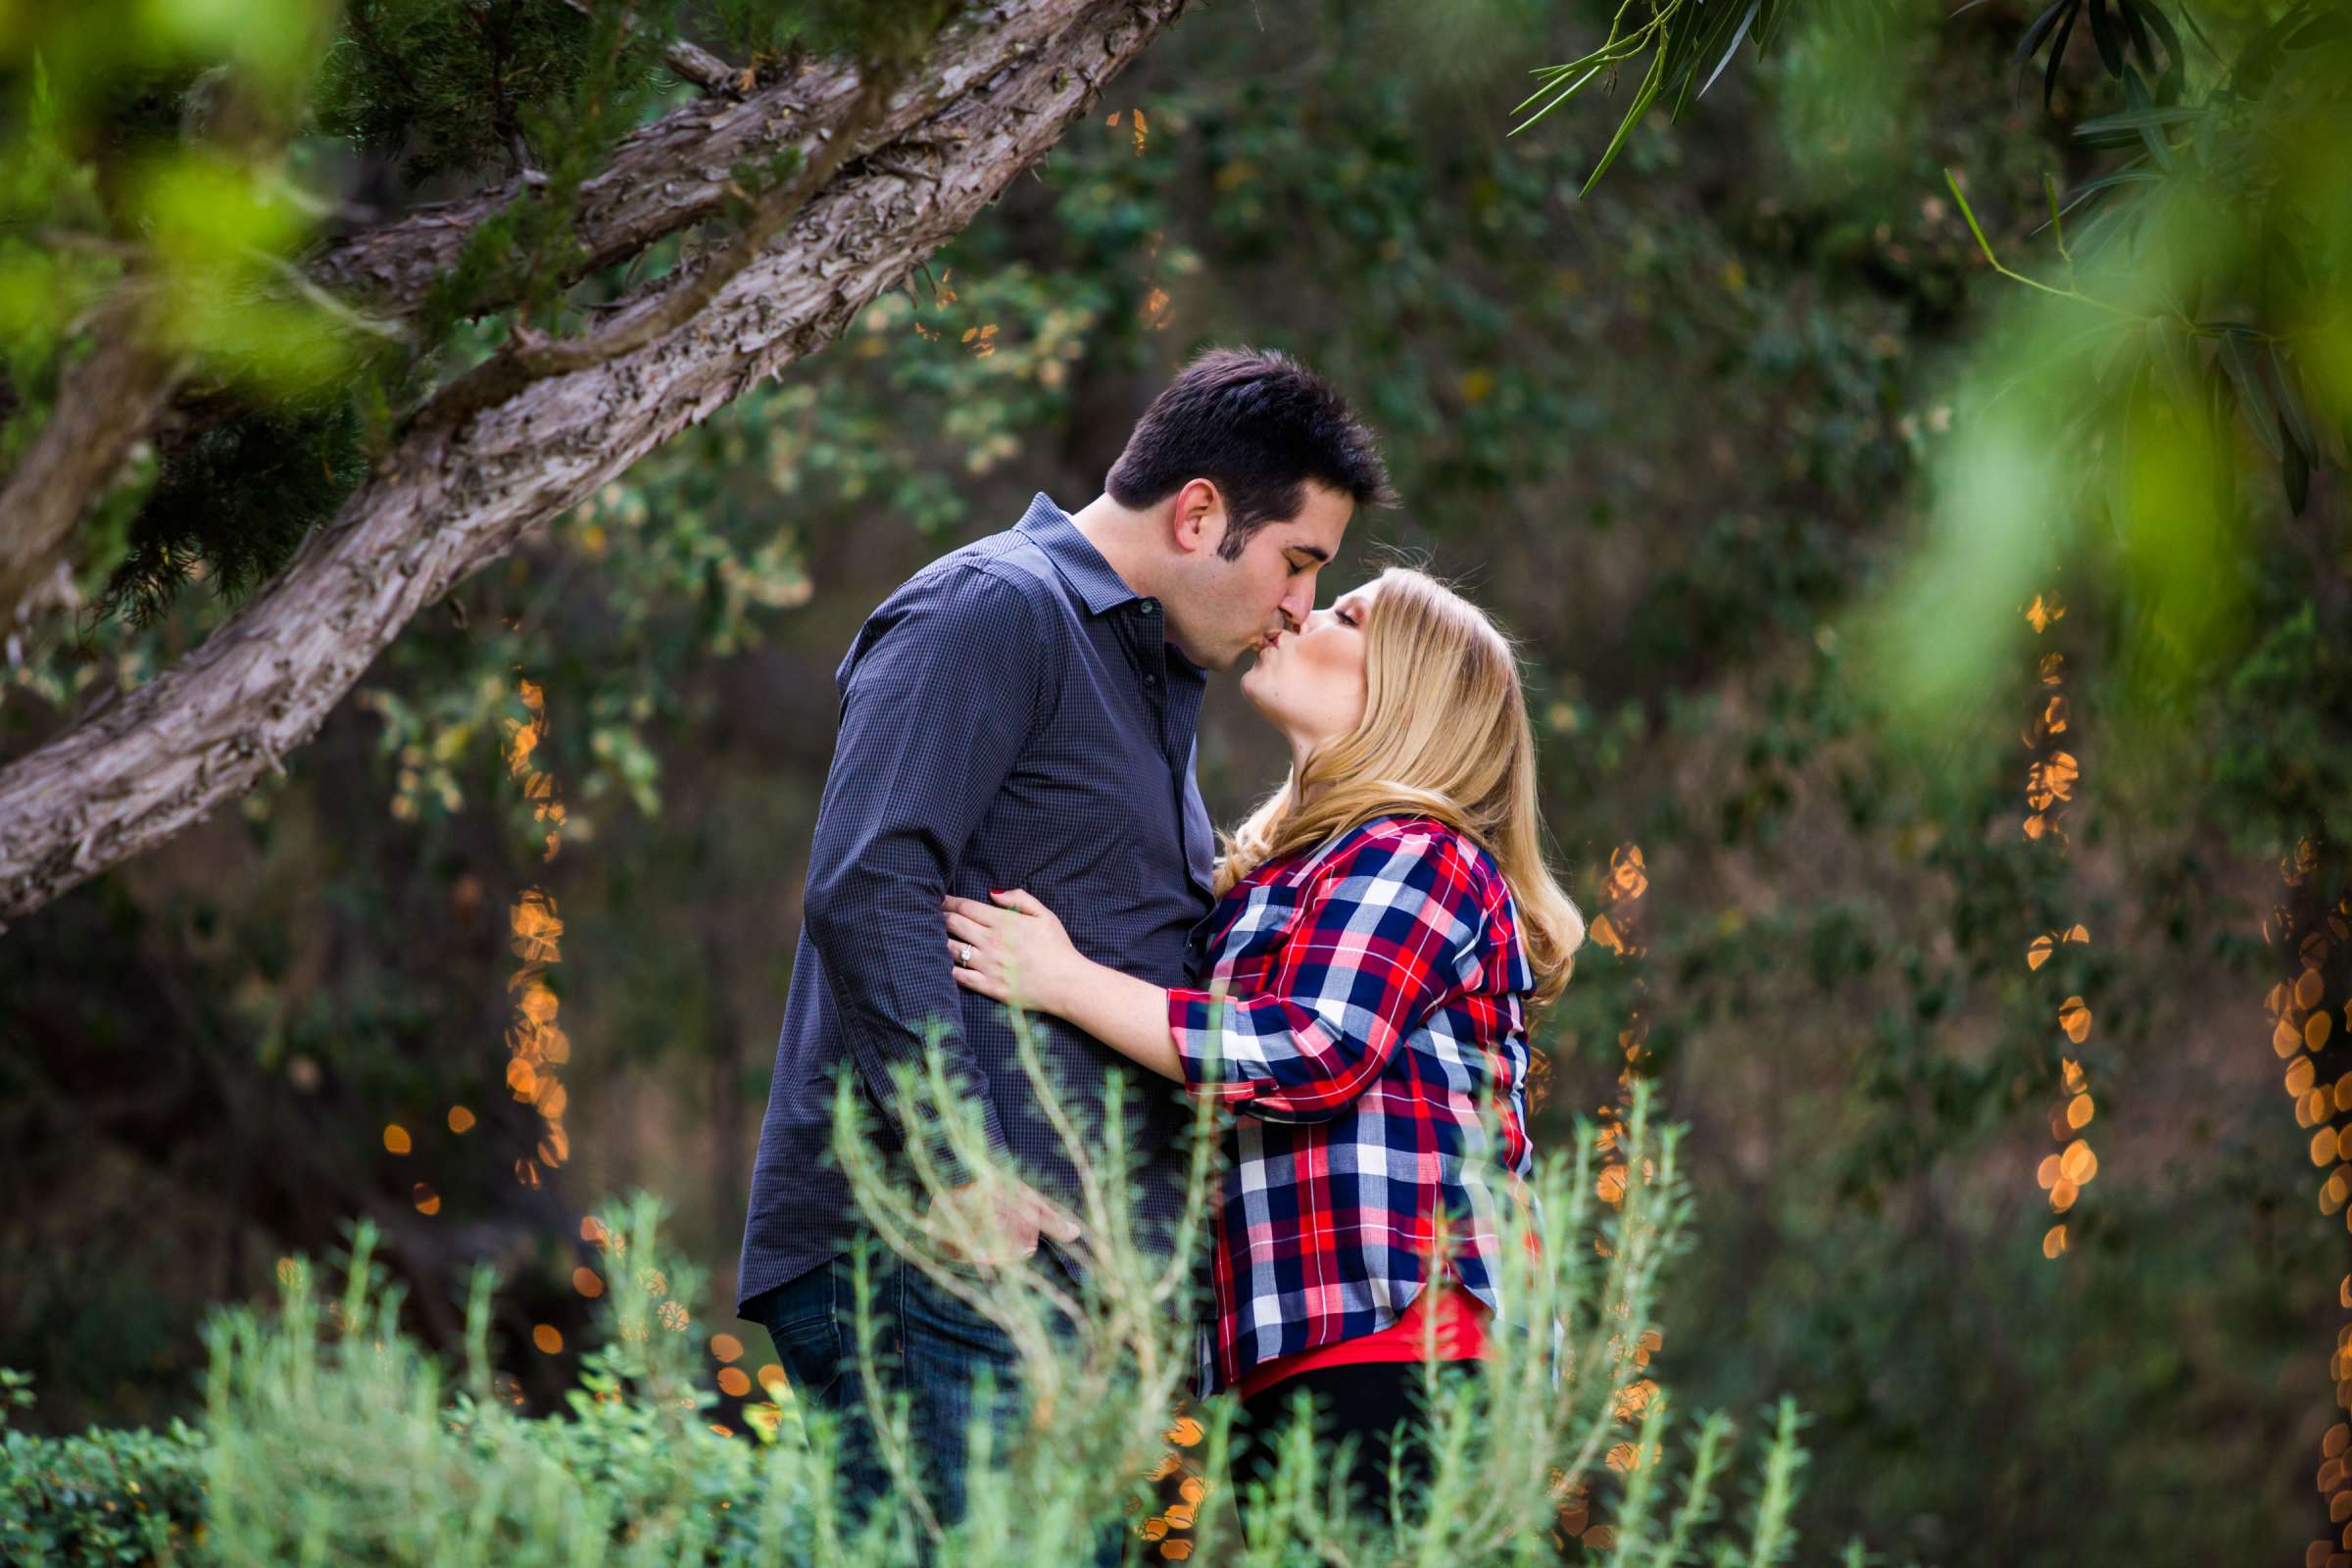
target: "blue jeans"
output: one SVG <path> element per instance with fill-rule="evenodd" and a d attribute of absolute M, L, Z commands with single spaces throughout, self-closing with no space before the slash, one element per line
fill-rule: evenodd
<path fill-rule="evenodd" d="M 942 1524 L 953 1525 L 964 1512 L 967 1429 L 981 1407 L 977 1381 L 985 1369 L 997 1394 L 988 1414 L 1007 1437 L 1018 1415 L 1017 1352 L 1004 1332 L 893 1253 L 876 1246 L 868 1263 L 878 1366 L 884 1392 L 907 1395 L 909 1461 Z M 744 1303 L 743 1316 L 767 1330 L 796 1396 L 834 1414 L 841 1442 L 839 1477 L 848 1529 L 858 1530 L 892 1484 L 878 1453 L 865 1383 L 858 1363 L 858 1302 L 853 1260 L 841 1255 Z M 1126 1532 L 1114 1525 L 1098 1544 L 1097 1563 L 1119 1563 Z"/>

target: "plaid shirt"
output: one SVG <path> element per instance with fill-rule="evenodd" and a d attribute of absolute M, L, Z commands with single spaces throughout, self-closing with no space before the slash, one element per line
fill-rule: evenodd
<path fill-rule="evenodd" d="M 1214 1312 L 1201 1344 L 1203 1395 L 1271 1360 L 1391 1326 L 1423 1287 L 1439 1204 L 1445 1204 L 1451 1254 L 1443 1265 L 1500 1320 L 1498 1209 L 1503 1196 L 1522 1202 L 1533 1160 L 1526 1131 L 1524 1001 L 1535 985 L 1506 882 L 1492 858 L 1462 833 L 1427 817 L 1375 818 L 1307 854 L 1260 865 L 1229 891 L 1196 937 L 1196 970 L 1213 989 L 1171 989 L 1169 1021 L 1189 1088 L 1226 1101 L 1239 1112 L 1211 1261 Z M 1480 1100 L 1491 1095 L 1496 1133 L 1481 1128 Z"/>

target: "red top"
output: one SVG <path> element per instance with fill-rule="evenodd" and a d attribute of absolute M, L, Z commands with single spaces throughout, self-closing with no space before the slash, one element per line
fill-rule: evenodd
<path fill-rule="evenodd" d="M 1436 1358 L 1441 1361 L 1483 1359 L 1491 1352 L 1485 1327 L 1491 1314 L 1484 1302 L 1443 1279 L 1423 1289 L 1391 1326 L 1357 1338 L 1344 1340 L 1260 1363 L 1235 1385 L 1240 1396 L 1250 1398 L 1289 1377 L 1304 1371 L 1350 1364 L 1415 1362 L 1423 1359 L 1431 1297 L 1438 1297 L 1435 1318 Z"/>

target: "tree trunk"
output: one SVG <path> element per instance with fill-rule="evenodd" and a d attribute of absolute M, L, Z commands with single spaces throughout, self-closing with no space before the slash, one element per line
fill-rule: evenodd
<path fill-rule="evenodd" d="M 836 337 L 865 304 L 963 227 L 1092 105 L 1101 87 L 1183 10 L 1184 0 L 1047 0 L 988 13 L 957 38 L 965 49 L 992 24 L 1043 40 L 1017 49 L 992 74 L 960 76 L 960 89 L 880 151 L 849 165 L 822 189 L 774 245 L 681 328 L 605 365 L 533 382 L 453 423 L 421 418 L 263 592 L 171 671 L 95 710 L 72 730 L 0 772 L 0 919 L 26 914 L 92 875 L 158 844 L 245 790 L 317 730 L 327 711 L 419 609 L 509 550 L 523 531 L 577 504 L 664 440 Z M 725 176 L 702 146 L 677 140 L 668 178 Z M 905 123 L 904 101 L 927 102 L 938 82 L 928 74 L 882 119 L 885 128 Z"/>

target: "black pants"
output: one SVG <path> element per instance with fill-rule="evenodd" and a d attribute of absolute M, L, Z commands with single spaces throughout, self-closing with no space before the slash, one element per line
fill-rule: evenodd
<path fill-rule="evenodd" d="M 1247 1489 L 1261 1465 L 1270 1470 L 1277 1445 L 1291 1421 L 1293 1402 L 1302 1390 L 1313 1400 L 1315 1445 L 1329 1463 L 1342 1444 L 1352 1440 L 1353 1450 L 1348 1473 L 1353 1505 L 1385 1518 L 1389 1509 L 1391 1459 L 1397 1464 L 1407 1513 L 1418 1507 L 1430 1477 L 1423 1363 L 1358 1363 L 1300 1372 L 1242 1400 L 1233 1435 L 1231 1475 L 1237 1509 L 1247 1510 Z M 1449 1362 L 1438 1369 L 1441 1383 L 1475 1376 L 1475 1362 Z"/>

